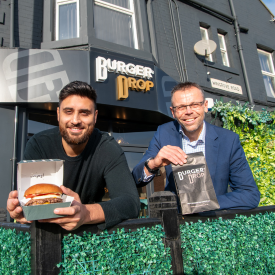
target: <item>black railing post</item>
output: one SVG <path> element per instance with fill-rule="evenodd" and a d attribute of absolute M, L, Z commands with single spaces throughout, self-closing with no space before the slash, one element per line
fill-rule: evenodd
<path fill-rule="evenodd" d="M 165 237 L 164 242 L 166 247 L 170 247 L 170 251 L 172 258 L 172 266 L 173 274 L 176 275 L 184 274 L 183 269 L 183 262 L 181 246 L 181 241 L 179 223 L 178 215 L 177 200 L 175 195 L 170 192 L 165 191 L 161 192 L 156 192 L 149 198 L 150 210 L 150 218 L 160 218 L 162 223 L 163 229 L 165 233 Z"/>
<path fill-rule="evenodd" d="M 34 221 L 31 226 L 31 266 L 33 275 L 43 275 L 50 274 L 52 275 L 59 274 L 60 270 L 56 265 L 62 261 L 62 255 L 61 244 L 62 240 L 61 233 L 61 228 L 59 225 L 50 223 L 39 223 L 38 221 Z"/>
<path fill-rule="evenodd" d="M 0 208 L 0 222 L 6 222 L 7 220 L 7 210 L 3 208 Z"/>

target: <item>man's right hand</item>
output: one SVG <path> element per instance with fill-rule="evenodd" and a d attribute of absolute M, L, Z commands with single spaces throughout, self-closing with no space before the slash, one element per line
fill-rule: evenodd
<path fill-rule="evenodd" d="M 154 159 L 151 159 L 148 163 L 149 168 L 153 170 L 159 169 L 161 167 L 166 166 L 172 163 L 175 165 L 182 165 L 186 163 L 187 161 L 187 156 L 184 151 L 180 148 L 176 146 L 172 146 L 169 145 L 162 147 Z M 150 175 L 149 171 L 148 171 L 145 166 L 145 172 L 147 176 Z"/>
<path fill-rule="evenodd" d="M 24 217 L 23 214 L 23 210 L 21 206 L 19 204 L 18 196 L 18 192 L 16 191 L 11 191 L 9 194 L 9 196 L 7 202 L 7 209 L 9 213 L 11 218 L 15 219 L 17 222 L 22 223 L 31 223 L 31 221 L 27 221 Z"/>

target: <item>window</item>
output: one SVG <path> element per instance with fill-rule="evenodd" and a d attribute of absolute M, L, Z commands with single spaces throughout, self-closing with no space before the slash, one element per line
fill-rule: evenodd
<path fill-rule="evenodd" d="M 136 26 L 135 22 L 135 18 L 134 5 L 133 0 L 94 0 L 94 22 L 95 34 L 98 39 L 100 39 L 118 44 L 137 49 L 138 48 Z"/>
<path fill-rule="evenodd" d="M 203 27 L 200 27 L 200 29 L 202 40 L 209 40 L 208 29 Z M 213 62 L 213 58 L 212 54 L 209 55 L 205 58 L 209 61 Z"/>
<path fill-rule="evenodd" d="M 260 63 L 264 81 L 266 92 L 269 97 L 275 98 L 275 75 L 274 66 L 272 58 L 272 54 L 268 52 L 262 50 L 258 50 L 258 52 Z"/>
<path fill-rule="evenodd" d="M 221 54 L 222 56 L 223 65 L 229 67 L 230 67 L 228 55 L 225 41 L 225 36 L 221 34 L 218 34 L 219 41 Z"/>
<path fill-rule="evenodd" d="M 79 37 L 79 0 L 56 0 L 56 40 L 60 40 L 74 38 Z"/>

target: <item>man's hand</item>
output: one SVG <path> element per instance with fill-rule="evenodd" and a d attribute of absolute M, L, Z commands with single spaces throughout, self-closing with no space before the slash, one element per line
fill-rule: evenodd
<path fill-rule="evenodd" d="M 19 204 L 18 195 L 18 191 L 11 191 L 9 194 L 9 196 L 7 202 L 7 209 L 9 213 L 11 218 L 15 219 L 17 222 L 22 223 L 30 223 L 33 221 L 28 221 L 24 218 L 23 214 L 23 210 L 21 206 Z"/>
<path fill-rule="evenodd" d="M 74 192 L 68 188 L 62 186 L 60 187 L 65 195 L 74 197 L 74 201 L 72 203 L 70 207 L 62 208 L 56 208 L 54 211 L 55 214 L 60 215 L 66 215 L 66 217 L 57 218 L 49 219 L 39 220 L 39 222 L 43 222 L 56 223 L 66 230 L 70 231 L 76 229 L 84 224 L 93 223 L 100 223 L 105 221 L 104 213 L 102 208 L 99 204 L 87 205 L 82 204 L 78 194 Z"/>
<path fill-rule="evenodd" d="M 148 166 L 153 170 L 155 170 L 161 167 L 166 166 L 172 163 L 175 165 L 182 165 L 187 162 L 187 156 L 182 149 L 176 146 L 172 146 L 168 145 L 161 148 L 161 149 L 156 156 L 156 157 L 148 162 Z M 145 166 L 145 174 L 150 175 L 149 171 L 148 171 Z"/>

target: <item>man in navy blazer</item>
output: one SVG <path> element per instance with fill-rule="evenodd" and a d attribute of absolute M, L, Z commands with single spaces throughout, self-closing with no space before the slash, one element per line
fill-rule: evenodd
<path fill-rule="evenodd" d="M 181 83 L 174 87 L 171 93 L 171 110 L 173 117 L 177 120 L 159 126 L 156 133 L 151 141 L 148 149 L 143 157 L 133 170 L 133 175 L 138 188 L 144 186 L 150 182 L 160 167 L 165 166 L 166 172 L 166 182 L 165 191 L 170 191 L 176 194 L 176 190 L 170 163 L 184 165 L 186 162 L 187 154 L 200 151 L 204 153 L 213 183 L 217 198 L 221 209 L 250 209 L 258 206 L 260 198 L 260 193 L 256 185 L 237 134 L 231 131 L 210 124 L 204 121 L 205 113 L 208 109 L 208 103 L 205 99 L 203 90 L 198 84 L 189 82 Z M 230 185 L 232 192 L 228 192 L 228 185 Z"/>

